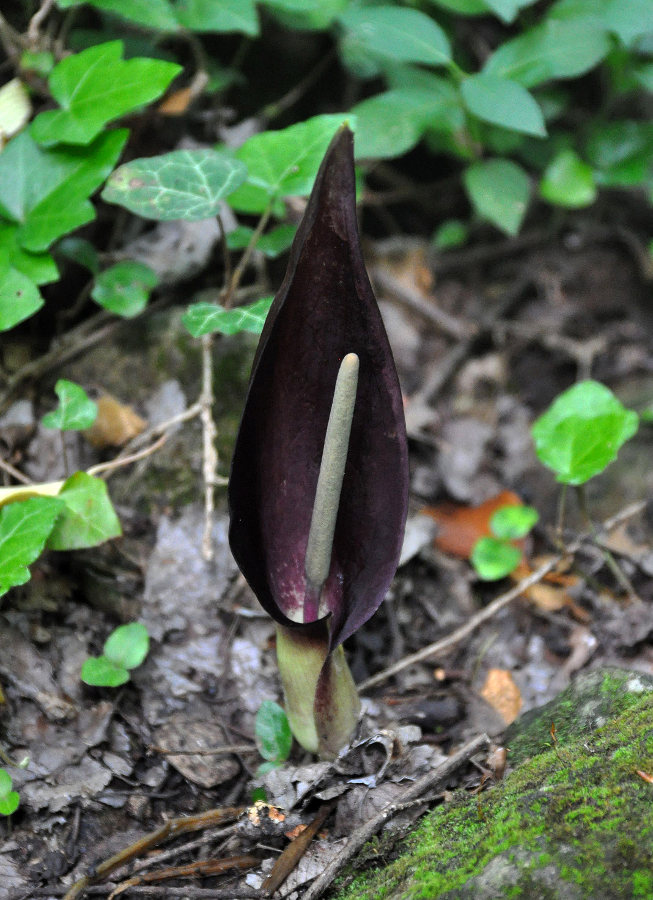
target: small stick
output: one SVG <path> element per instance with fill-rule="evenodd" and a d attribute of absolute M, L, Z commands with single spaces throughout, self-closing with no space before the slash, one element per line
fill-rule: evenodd
<path fill-rule="evenodd" d="M 560 553 L 550 559 L 508 591 L 498 597 L 474 616 L 465 624 L 447 636 L 406 657 L 359 684 L 358 689 L 362 691 L 382 682 L 408 667 L 442 653 L 459 643 L 483 623 L 490 619 L 530 587 L 539 582 L 560 563 L 565 556 L 576 552 L 584 541 L 580 538 L 568 546 L 565 553 Z"/>
<path fill-rule="evenodd" d="M 342 852 L 333 860 L 326 867 L 303 896 L 303 900 L 317 900 L 328 889 L 339 872 L 344 866 L 379 829 L 408 802 L 440 788 L 447 780 L 451 774 L 480 750 L 488 746 L 491 740 L 485 733 L 467 743 L 440 765 L 417 780 L 405 790 L 398 800 L 386 805 L 373 817 L 353 832 Z"/>
<path fill-rule="evenodd" d="M 270 873 L 260 888 L 270 896 L 277 890 L 296 867 L 318 831 L 335 807 L 337 802 L 333 801 L 324 805 L 314 819 L 285 849 L 277 859 Z"/>
<path fill-rule="evenodd" d="M 232 869 L 247 869 L 260 865 L 261 858 L 249 855 L 242 855 L 216 859 L 199 860 L 188 864 L 176 866 L 137 875 L 128 879 L 117 886 L 110 895 L 109 900 L 113 899 L 125 891 L 138 885 L 182 877 L 211 876 L 222 874 Z"/>
<path fill-rule="evenodd" d="M 195 831 L 236 818 L 242 814 L 244 807 L 229 807 L 220 809 L 213 809 L 197 815 L 171 819 L 158 829 L 135 842 L 94 867 L 90 874 L 84 876 L 73 885 L 64 896 L 64 900 L 76 900 L 81 897 L 89 886 L 101 880 L 136 857 L 150 850 L 162 842 L 178 835 Z"/>
<path fill-rule="evenodd" d="M 212 349 L 213 343 L 211 333 L 201 337 L 202 354 L 202 386 L 199 402 L 201 408 L 200 417 L 202 423 L 203 443 L 204 516 L 204 528 L 202 542 L 202 556 L 208 562 L 213 559 L 213 549 L 211 537 L 214 507 L 214 491 L 217 480 L 218 457 L 215 442 L 217 435 L 217 430 L 212 414 L 212 407 L 214 399 L 212 380 L 213 376 Z"/>
<path fill-rule="evenodd" d="M 491 618 L 526 590 L 543 579 L 550 572 L 566 557 L 575 554 L 586 540 L 595 540 L 591 535 L 581 535 L 561 552 L 550 559 L 508 591 L 498 597 L 474 616 L 464 625 L 447 636 L 410 655 L 357 685 L 360 692 L 386 680 L 409 666 L 444 652 L 459 643 L 480 625 Z M 601 524 L 601 530 L 608 531 L 612 530 L 624 521 L 640 513 L 646 506 L 646 501 L 638 501 L 630 504 Z"/>
<path fill-rule="evenodd" d="M 304 622 L 311 622 L 318 618 L 320 593 L 329 573 L 334 534 L 346 462 L 358 383 L 359 357 L 354 353 L 348 353 L 342 360 L 338 373 L 324 443 L 305 557 L 306 591 L 304 603 Z"/>

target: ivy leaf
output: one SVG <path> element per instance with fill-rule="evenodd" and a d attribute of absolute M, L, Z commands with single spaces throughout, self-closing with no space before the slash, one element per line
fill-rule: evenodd
<path fill-rule="evenodd" d="M 559 482 L 574 485 L 580 485 L 601 472 L 615 459 L 621 446 L 636 433 L 638 426 L 638 415 L 624 407 L 609 388 L 595 381 L 587 380 L 576 384 L 560 395 L 543 415 L 533 424 L 532 431 L 537 455 L 541 462 L 554 471 Z"/>
<path fill-rule="evenodd" d="M 512 161 L 504 159 L 492 159 L 475 163 L 465 171 L 463 178 L 466 190 L 478 214 L 490 221 L 502 230 L 511 235 L 517 235 L 527 209 L 530 192 L 530 183 L 527 175 L 522 168 Z"/>
<path fill-rule="evenodd" d="M 482 537 L 475 545 L 470 559 L 479 576 L 484 580 L 492 581 L 502 579 L 512 572 L 520 562 L 522 554 L 521 550 L 504 540 L 493 537 Z"/>
<path fill-rule="evenodd" d="M 268 258 L 276 258 L 288 249 L 292 243 L 297 229 L 295 225 L 287 224 L 282 224 L 271 230 L 259 238 L 255 246 L 261 252 Z M 227 235 L 227 245 L 229 249 L 236 250 L 243 249 L 248 246 L 255 230 L 247 226 L 239 226 Z"/>
<path fill-rule="evenodd" d="M 121 316 L 128 318 L 136 316 L 146 307 L 150 293 L 158 283 L 158 276 L 148 265 L 135 261 L 124 261 L 116 264 L 98 275 L 91 293 L 92 298 L 102 307 Z"/>
<path fill-rule="evenodd" d="M 182 318 L 182 322 L 193 337 L 199 337 L 203 335 L 217 332 L 227 335 L 231 335 L 244 331 L 260 334 L 263 329 L 273 298 L 264 297 L 248 305 L 228 310 L 216 304 L 202 302 L 190 305 Z"/>
<path fill-rule="evenodd" d="M 542 112 L 534 97 L 520 84 L 501 77 L 480 73 L 466 78 L 461 85 L 461 93 L 467 109 L 481 120 L 520 132 L 541 137 L 546 136 L 546 129 Z"/>
<path fill-rule="evenodd" d="M 106 485 L 101 479 L 93 477 L 83 472 L 78 472 L 65 481 L 57 498 L 64 503 L 60 517 L 50 535 L 48 542 L 48 548 L 56 550 L 65 550 L 91 547 L 122 534 L 119 521 L 108 496 Z"/>
<path fill-rule="evenodd" d="M 529 506 L 521 505 L 506 505 L 496 510 L 490 521 L 491 530 L 496 537 L 506 540 L 518 540 L 524 538 L 538 521 L 539 515 L 535 509 Z"/>
<path fill-rule="evenodd" d="M 262 757 L 266 760 L 278 765 L 287 759 L 292 745 L 292 735 L 286 714 L 282 707 L 274 701 L 266 700 L 261 703 L 255 719 L 255 734 L 257 746 Z"/>
<path fill-rule="evenodd" d="M 230 194 L 244 182 L 247 176 L 247 169 L 244 163 L 211 149 L 173 151 L 156 157 L 136 159 L 119 167 L 110 177 L 101 195 L 105 201 L 118 204 L 143 217 L 165 221 L 179 219 L 198 221 L 212 217 L 219 211 L 222 198 Z"/>
<path fill-rule="evenodd" d="M 83 388 L 75 383 L 64 379 L 59 379 L 55 386 L 55 392 L 59 398 L 59 408 L 42 417 L 42 424 L 47 428 L 66 430 L 83 430 L 91 427 L 97 416 L 98 410 L 97 404 L 90 399 Z"/>
<path fill-rule="evenodd" d="M 35 497 L 26 500 L 9 503 L 0 509 L 0 595 L 6 593 L 9 588 L 26 583 L 30 577 L 28 568 L 40 555 L 50 534 L 63 505 L 57 497 Z"/>
<path fill-rule="evenodd" d="M 0 769 L 0 814 L 7 816 L 11 815 L 18 808 L 20 799 L 18 792 L 12 790 L 12 781 L 11 777 L 4 769 Z"/>
<path fill-rule="evenodd" d="M 36 253 L 46 250 L 54 240 L 66 233 L 92 220 L 96 214 L 88 198 L 112 171 L 125 143 L 128 133 L 125 129 L 102 134 L 89 146 L 49 150 L 39 147 L 27 131 L 22 132 L 10 142 L 0 155 L 0 215 L 18 226 L 12 239 L 20 249 Z"/>
<path fill-rule="evenodd" d="M 141 107 L 159 97 L 182 68 L 175 63 L 147 58 L 122 60 L 123 46 L 122 41 L 111 41 L 93 47 L 63 59 L 53 70 L 48 81 L 52 95 L 63 109 L 41 112 L 34 120 L 30 130 L 35 140 L 42 145 L 62 143 L 86 145 L 95 139 L 107 123 Z"/>
<path fill-rule="evenodd" d="M 14 267 L 5 263 L 4 267 L 0 265 L 0 332 L 5 331 L 12 328 L 32 315 L 42 307 L 44 302 L 36 284 L 26 275 Z"/>
<path fill-rule="evenodd" d="M 85 660 L 81 669 L 81 680 L 85 683 L 91 686 L 108 687 L 117 687 L 129 681 L 130 676 L 128 670 L 109 659 L 106 656 L 102 655 L 98 657 L 91 657 Z"/>
<path fill-rule="evenodd" d="M 324 153 L 334 132 L 343 123 L 343 114 L 331 115 L 321 115 L 279 131 L 266 131 L 247 140 L 236 152 L 236 156 L 247 168 L 247 182 L 231 195 L 230 204 L 233 208 L 245 212 L 262 213 L 280 197 L 305 195 L 310 191 Z M 277 211 L 282 212 L 284 207 L 277 205 Z"/>

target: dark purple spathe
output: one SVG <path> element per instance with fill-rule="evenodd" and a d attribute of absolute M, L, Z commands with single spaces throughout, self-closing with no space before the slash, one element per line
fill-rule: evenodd
<path fill-rule="evenodd" d="M 238 565 L 264 608 L 279 624 L 299 629 L 305 589 L 304 560 L 323 445 L 338 368 L 349 351 L 360 356 L 360 372 L 346 467 L 336 525 L 330 572 L 321 596 L 331 614 L 330 645 L 332 649 L 358 629 L 377 610 L 391 582 L 399 558 L 407 510 L 408 478 L 407 447 L 401 393 L 388 340 L 363 262 L 356 221 L 352 132 L 343 126 L 327 150 L 291 250 L 287 272 L 271 308 L 255 357 L 247 399 L 236 443 L 229 486 L 231 548 Z"/>

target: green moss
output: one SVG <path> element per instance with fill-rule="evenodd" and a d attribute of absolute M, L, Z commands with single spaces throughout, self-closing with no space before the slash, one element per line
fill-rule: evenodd
<path fill-rule="evenodd" d="M 653 882 L 650 873 L 650 849 L 653 844 L 653 806 L 650 786 L 635 774 L 635 769 L 653 770 L 650 746 L 653 729 L 653 693 L 649 688 L 626 690 L 624 673 L 610 673 L 592 686 L 573 713 L 573 697 L 562 697 L 563 718 L 555 708 L 558 745 L 553 749 L 541 741 L 540 750 L 477 800 L 463 793 L 427 816 L 400 848 L 401 855 L 390 865 L 357 875 L 348 886 L 332 896 L 338 900 L 412 900 L 416 898 L 528 897 L 611 898 L 653 896 Z M 552 709 L 531 718 L 530 725 L 540 732 Z M 598 697 L 600 714 L 590 706 Z M 610 720 L 610 706 L 617 714 Z M 538 742 L 531 734 L 531 747 Z M 559 731 L 558 720 L 566 726 Z"/>

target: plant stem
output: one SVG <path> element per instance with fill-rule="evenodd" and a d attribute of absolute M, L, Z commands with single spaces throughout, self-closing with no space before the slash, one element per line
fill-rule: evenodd
<path fill-rule="evenodd" d="M 630 599 L 641 603 L 642 602 L 629 579 L 623 571 L 609 550 L 601 545 L 596 527 L 589 514 L 585 489 L 585 485 L 577 485 L 576 492 L 580 511 L 586 526 L 595 545 L 599 550 L 606 564 L 611 571 L 618 582 L 625 591 Z"/>

